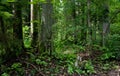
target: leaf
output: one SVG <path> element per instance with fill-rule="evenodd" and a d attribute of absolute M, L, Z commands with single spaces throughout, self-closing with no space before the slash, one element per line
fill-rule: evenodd
<path fill-rule="evenodd" d="M 9 74 L 5 73 L 4 73 L 0 76 L 11 76 Z"/>
<path fill-rule="evenodd" d="M 39 60 L 41 59 L 36 59 L 36 64 L 41 65 L 47 66 L 47 62 L 43 61 Z"/>
<path fill-rule="evenodd" d="M 6 19 L 10 18 L 10 17 L 14 15 L 10 14 L 12 13 L 1 11 L 0 15 L 1 15 Z"/>
<path fill-rule="evenodd" d="M 7 0 L 7 2 L 16 2 L 16 0 Z"/>
<path fill-rule="evenodd" d="M 36 59 L 36 64 L 40 65 L 39 64 L 41 63 L 41 60 L 40 59 Z"/>
<path fill-rule="evenodd" d="M 20 63 L 14 63 L 11 67 L 14 69 L 21 67 L 23 65 Z"/>
<path fill-rule="evenodd" d="M 73 74 L 74 73 L 73 68 L 70 64 L 68 67 L 68 72 L 69 74 Z"/>
<path fill-rule="evenodd" d="M 47 2 L 44 0 L 40 0 L 40 2 Z"/>

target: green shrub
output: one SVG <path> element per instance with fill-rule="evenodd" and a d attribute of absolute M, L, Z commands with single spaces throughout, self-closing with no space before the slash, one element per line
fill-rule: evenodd
<path fill-rule="evenodd" d="M 120 35 L 118 34 L 113 34 L 115 35 L 110 35 L 107 41 L 106 47 L 103 47 L 105 48 L 101 50 L 103 50 L 103 55 L 102 53 L 101 59 L 104 60 L 112 58 L 118 59 L 120 56 Z"/>

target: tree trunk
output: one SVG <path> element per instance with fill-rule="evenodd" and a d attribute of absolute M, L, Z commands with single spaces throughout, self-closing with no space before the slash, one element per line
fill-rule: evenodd
<path fill-rule="evenodd" d="M 46 51 L 50 53 L 50 55 L 51 55 L 53 48 L 52 34 L 52 26 L 54 22 L 52 21 L 54 21 L 53 14 L 53 6 L 51 0 L 47 0 L 45 1 L 47 2 L 43 3 L 42 8 L 42 19 L 41 32 L 41 43 L 40 41 L 41 45 L 40 43 L 41 48 L 40 46 L 42 52 L 43 50 L 45 52 Z"/>
<path fill-rule="evenodd" d="M 5 31 L 7 31 L 5 27 L 3 18 L 4 17 L 0 16 L 0 22 L 1 34 L 0 39 L 1 43 L 0 47 L 2 44 L 3 48 L 4 50 L 5 48 L 5 52 L 6 52 L 4 56 L 3 54 L 1 58 L 3 59 L 3 62 L 9 60 L 11 57 L 11 53 L 10 55 L 11 51 L 11 48 L 10 48 L 7 36 L 7 32 Z M 3 52 L 3 51 L 2 50 L 2 52 Z M 1 56 L 1 55 L 0 54 L 0 56 Z M 1 62 L 0 61 L 0 63 L 1 63 Z"/>
<path fill-rule="evenodd" d="M 34 7 L 32 3 L 30 6 L 30 34 L 32 38 L 33 36 L 33 8 L 34 10 L 33 6 Z M 31 4 L 33 1 L 34 0 L 30 0 Z"/>
<path fill-rule="evenodd" d="M 77 26 L 76 21 L 77 23 L 76 18 L 76 14 L 77 16 L 76 11 L 76 9 L 75 0 L 72 0 L 73 5 L 72 12 L 73 24 L 74 28 L 75 26 L 74 33 L 74 44 L 75 44 L 79 43 L 77 42 L 78 38 L 77 40 L 77 34 L 78 32 L 76 30 Z"/>
<path fill-rule="evenodd" d="M 13 31 L 13 38 L 14 36 L 13 40 L 14 41 L 13 44 L 14 42 L 13 47 L 14 50 L 19 50 L 16 52 L 21 53 L 22 53 L 22 52 L 24 48 L 23 37 L 22 24 L 22 14 L 21 7 L 22 9 L 21 4 L 19 1 L 13 5 L 15 6 L 14 9 L 14 18 Z"/>
<path fill-rule="evenodd" d="M 90 0 L 87 0 L 87 20 L 88 30 L 89 28 L 88 33 L 88 42 L 90 46 L 92 43 L 92 29 L 90 17 Z"/>
<path fill-rule="evenodd" d="M 81 12 L 82 10 L 81 15 L 82 15 L 81 24 L 82 27 L 81 32 L 81 38 L 80 39 L 82 43 L 82 45 L 85 45 L 87 40 L 87 36 L 86 23 L 86 16 L 82 16 L 85 15 L 85 4 L 83 3 L 81 3 Z"/>
<path fill-rule="evenodd" d="M 33 10 L 33 28 L 32 26 L 33 30 L 32 41 L 32 45 L 31 43 L 32 47 L 38 47 L 38 31 L 39 17 L 39 13 L 40 9 L 39 11 L 40 8 L 38 3 L 36 3 L 35 5 L 34 3 Z"/>
<path fill-rule="evenodd" d="M 109 33 L 110 28 L 109 17 L 109 7 L 107 3 L 105 3 L 103 7 L 103 24 L 102 37 L 102 44 L 104 47 L 106 43 L 106 39 Z"/>

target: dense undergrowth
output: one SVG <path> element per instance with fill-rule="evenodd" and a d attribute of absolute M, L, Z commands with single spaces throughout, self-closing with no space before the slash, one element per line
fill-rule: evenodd
<path fill-rule="evenodd" d="M 0 76 L 119 76 L 120 72 L 120 15 L 120 0 L 0 0 Z M 48 53 L 51 52 L 51 54 Z M 33 16 L 33 21 L 32 19 Z"/>
<path fill-rule="evenodd" d="M 74 51 L 75 51 L 76 46 L 71 46 L 73 47 L 67 46 L 66 45 L 67 49 L 63 49 L 61 50 L 66 50 L 61 53 L 58 51 L 54 52 L 51 56 L 47 53 L 44 53 L 40 55 L 36 54 L 33 50 L 32 52 L 33 49 L 29 49 L 22 57 L 22 55 L 15 59 L 7 60 L 10 61 L 3 64 L 2 63 L 0 68 L 1 68 L 0 72 L 1 76 L 35 76 L 77 76 L 81 75 L 85 76 L 96 75 L 100 74 L 102 76 L 102 74 L 106 74 L 110 70 L 119 68 L 118 63 L 119 65 L 119 61 L 117 60 L 119 55 L 114 53 L 118 51 L 119 50 L 117 50 L 113 52 L 113 48 L 101 47 L 96 45 L 94 46 L 93 47 L 92 52 L 88 58 L 83 60 L 84 61 L 79 62 L 79 66 L 77 67 L 75 67 L 75 63 L 77 55 Z M 82 47 L 77 49 L 81 49 L 85 50 L 90 48 Z M 107 51 L 110 50 L 110 52 Z M 112 62 L 109 62 L 110 61 Z"/>

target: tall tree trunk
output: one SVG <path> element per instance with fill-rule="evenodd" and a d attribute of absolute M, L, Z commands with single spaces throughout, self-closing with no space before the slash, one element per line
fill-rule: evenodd
<path fill-rule="evenodd" d="M 48 51 L 50 54 L 51 55 L 53 48 L 52 34 L 52 27 L 54 19 L 53 16 L 53 6 L 51 1 L 53 0 L 47 0 L 45 1 L 47 2 L 43 3 L 42 8 L 42 19 L 41 32 L 41 42 L 40 47 L 41 45 L 41 51 Z"/>
<path fill-rule="evenodd" d="M 22 7 L 20 1 L 18 1 L 18 2 L 14 4 L 14 19 L 13 30 L 13 34 L 14 38 L 13 39 L 14 43 L 13 41 L 14 45 L 14 50 L 19 50 L 16 52 L 21 53 L 22 53 L 22 52 L 24 48 L 23 37 L 22 24 L 22 13 L 21 9 Z"/>
<path fill-rule="evenodd" d="M 96 33 L 97 29 L 96 29 L 98 26 L 97 21 L 97 17 L 95 17 L 94 19 L 93 17 L 93 22 L 94 26 L 93 26 L 92 39 L 93 43 L 97 42 L 96 41 Z"/>
<path fill-rule="evenodd" d="M 74 44 L 78 44 L 77 43 L 78 38 L 77 40 L 77 34 L 78 32 L 76 30 L 77 26 L 76 21 L 77 23 L 76 18 L 76 14 L 77 16 L 76 11 L 76 9 L 75 0 L 72 0 L 73 5 L 72 12 L 73 24 L 74 28 L 75 26 L 74 33 Z"/>
<path fill-rule="evenodd" d="M 38 47 L 38 31 L 39 17 L 39 13 L 40 9 L 39 11 L 40 8 L 38 3 L 36 3 L 35 5 L 34 3 L 33 10 L 33 28 L 32 26 L 33 30 L 32 41 L 32 45 L 31 43 L 32 47 Z"/>
<path fill-rule="evenodd" d="M 87 1 L 87 20 L 88 30 L 89 28 L 88 33 L 88 42 L 91 46 L 92 42 L 92 29 L 90 17 L 90 2 L 92 1 L 88 0 Z"/>
<path fill-rule="evenodd" d="M 11 48 L 10 48 L 7 36 L 7 32 L 5 31 L 7 31 L 5 27 L 4 21 L 2 16 L 0 16 L 0 23 L 1 33 L 0 40 L 2 44 L 3 48 L 4 50 L 5 48 L 5 52 L 6 52 L 4 56 L 3 54 L 1 58 L 3 58 L 3 62 L 9 60 L 11 57 L 11 53 L 10 55 L 11 51 Z M 1 45 L 0 44 L 0 46 L 1 46 Z M 0 63 L 1 63 L 1 62 L 0 61 Z"/>
<path fill-rule="evenodd" d="M 33 9 L 34 5 L 32 3 L 30 6 L 30 34 L 32 38 L 33 36 L 33 11 L 34 7 Z M 30 0 L 31 4 L 33 1 L 34 0 Z"/>
<path fill-rule="evenodd" d="M 81 27 L 82 25 L 81 34 L 81 38 L 80 39 L 82 43 L 82 45 L 85 45 L 87 40 L 87 36 L 86 23 L 86 16 L 82 16 L 85 15 L 85 3 L 81 3 L 81 12 L 82 10 L 81 15 L 82 15 L 81 24 L 82 22 Z"/>
<path fill-rule="evenodd" d="M 109 33 L 110 28 L 109 17 L 109 8 L 108 3 L 105 3 L 103 7 L 103 24 L 102 37 L 102 44 L 104 47 L 106 43 L 106 39 Z"/>
<path fill-rule="evenodd" d="M 29 26 L 30 28 L 31 22 L 30 24 L 31 18 L 31 4 L 29 4 L 30 2 L 30 0 L 27 0 L 26 8 L 24 9 L 27 14 L 25 18 L 25 25 L 26 23 L 28 27 Z"/>

